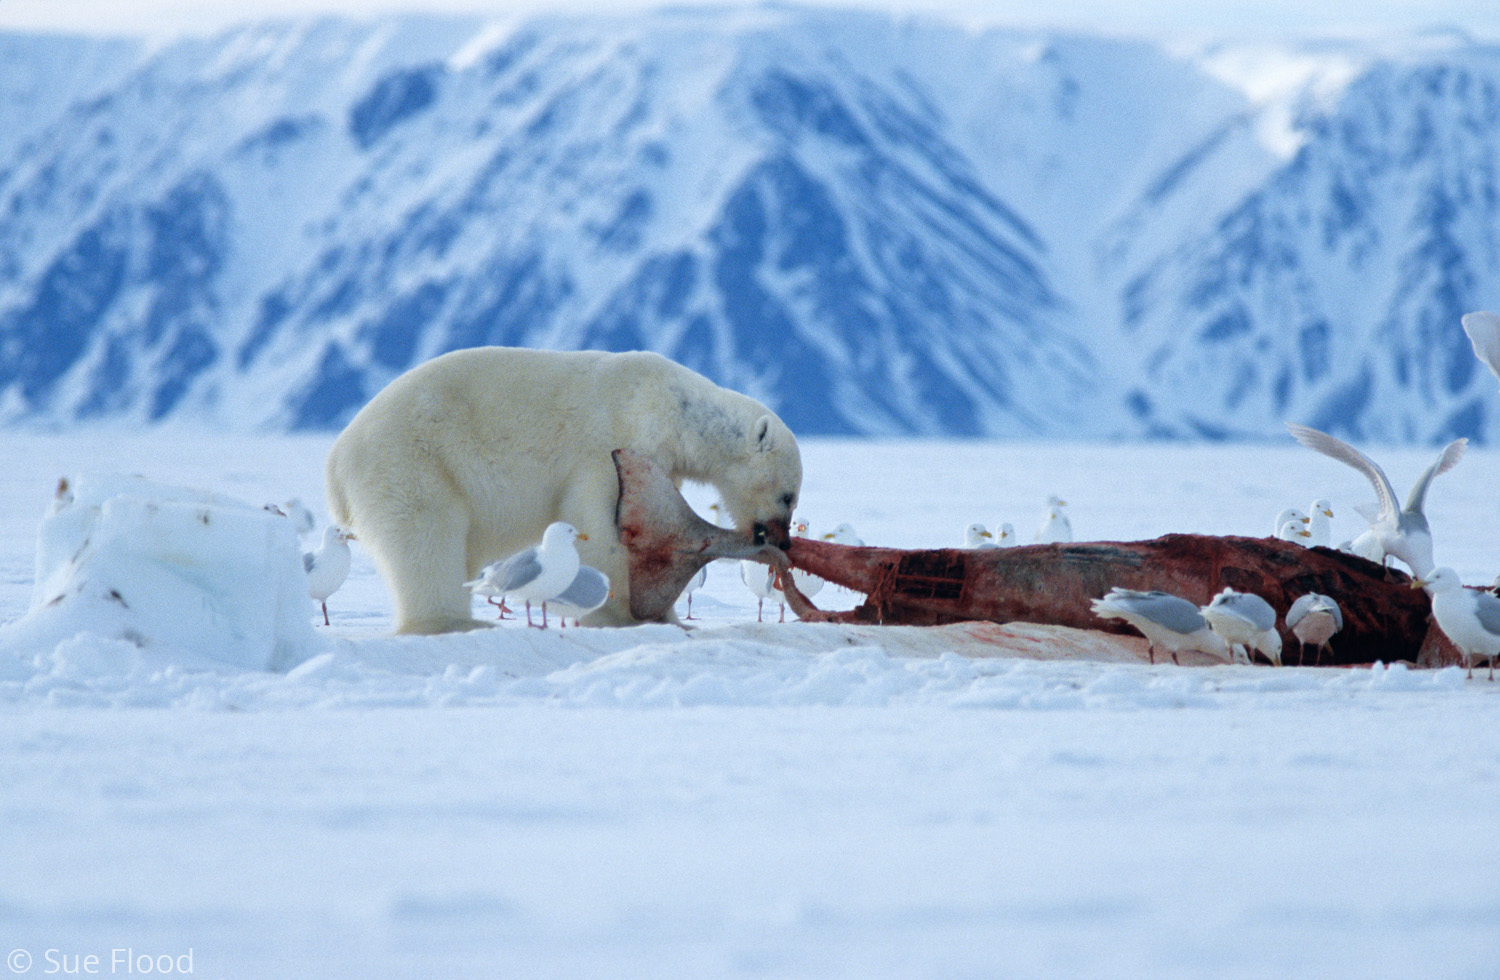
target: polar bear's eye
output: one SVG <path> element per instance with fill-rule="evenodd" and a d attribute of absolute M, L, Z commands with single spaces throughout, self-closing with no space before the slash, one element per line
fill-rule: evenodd
<path fill-rule="evenodd" d="M 788 493 L 782 496 L 781 501 L 788 509 L 792 508 L 795 499 L 793 494 Z"/>

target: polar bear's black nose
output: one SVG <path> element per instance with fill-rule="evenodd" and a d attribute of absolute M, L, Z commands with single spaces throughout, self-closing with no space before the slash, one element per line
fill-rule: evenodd
<path fill-rule="evenodd" d="M 756 522 L 753 526 L 753 542 L 758 545 L 770 543 L 783 550 L 787 549 L 790 545 L 790 529 L 789 522 L 774 519 L 767 522 Z"/>

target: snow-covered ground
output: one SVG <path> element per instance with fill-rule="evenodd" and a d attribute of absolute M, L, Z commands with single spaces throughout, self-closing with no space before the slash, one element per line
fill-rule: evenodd
<path fill-rule="evenodd" d="M 830 649 L 814 627 L 752 626 L 756 606 L 733 567 L 715 566 L 693 605 L 702 629 L 524 631 L 520 626 L 447 638 L 390 639 L 386 592 L 357 546 L 353 572 L 299 666 L 277 674 L 139 650 L 85 636 L 42 650 L 0 647 L 0 951 L 14 975 L 85 973 L 167 972 L 235 980 L 364 977 L 1350 977 L 1494 978 L 1500 937 L 1500 686 L 1457 671 L 1207 668 L 961 657 L 893 632 L 891 643 Z M 957 544 L 965 523 L 1011 521 L 1028 538 L 1053 492 L 1067 499 L 1077 538 L 1144 538 L 1171 531 L 1264 534 L 1278 509 L 1333 499 L 1337 540 L 1360 528 L 1350 505 L 1373 496 L 1356 473 L 1288 443 L 1274 446 L 1095 446 L 945 442 L 806 442 L 803 513 L 819 531 L 846 520 L 870 543 L 915 547 Z M 158 433 L 0 437 L 0 623 L 21 620 L 30 604 L 38 524 L 60 476 L 120 471 L 260 503 L 301 496 L 323 517 L 320 467 L 330 439 Z M 1438 561 L 1479 582 L 1500 571 L 1500 454 L 1475 449 L 1429 496 Z M 1373 449 L 1403 493 L 1434 453 Z M 820 605 L 854 601 L 825 588 Z"/>

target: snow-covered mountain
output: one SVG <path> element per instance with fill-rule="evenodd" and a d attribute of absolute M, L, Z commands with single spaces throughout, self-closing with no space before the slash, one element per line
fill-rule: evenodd
<path fill-rule="evenodd" d="M 871 13 L 762 8 L 492 22 L 435 18 L 271 23 L 165 46 L 10 35 L 0 40 L 0 127 L 0 419 L 19 424 L 188 419 L 235 428 L 334 428 L 401 370 L 449 349 L 480 344 L 655 349 L 775 407 L 798 433 L 1271 435 L 1293 418 L 1358 437 L 1425 442 L 1458 433 L 1481 436 L 1500 419 L 1500 389 L 1468 352 L 1458 314 L 1500 302 L 1496 178 L 1500 51 L 1448 36 L 1392 46 L 1166 47 L 1141 42 L 1021 31 L 980 31 Z M 87 69 L 57 72 L 60 57 Z"/>

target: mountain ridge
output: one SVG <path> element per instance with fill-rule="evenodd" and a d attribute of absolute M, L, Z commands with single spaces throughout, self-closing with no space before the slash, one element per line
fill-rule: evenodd
<path fill-rule="evenodd" d="M 88 80 L 54 98 L 55 117 L 0 148 L 0 421 L 15 426 L 194 421 L 240 429 L 334 429 L 401 370 L 450 348 L 482 344 L 655 350 L 768 403 L 800 434 L 1219 438 L 1272 438 L 1287 418 L 1356 438 L 1425 443 L 1465 435 L 1483 441 L 1500 419 L 1500 392 L 1468 351 L 1457 316 L 1500 301 L 1495 150 L 1500 140 L 1500 53 L 1462 38 L 1423 38 L 1410 49 L 1355 45 L 1175 50 L 1146 42 L 1032 30 L 971 32 L 937 21 L 853 11 L 750 8 L 613 17 L 316 19 L 258 24 L 161 48 L 95 47 Z M 23 57 L 0 93 L 36 91 Z M 43 41 L 9 34 L 1 51 Z"/>

